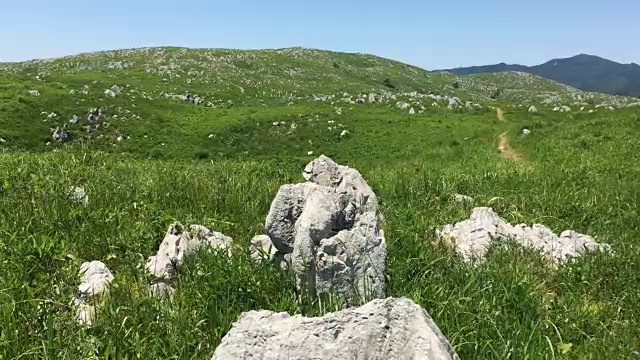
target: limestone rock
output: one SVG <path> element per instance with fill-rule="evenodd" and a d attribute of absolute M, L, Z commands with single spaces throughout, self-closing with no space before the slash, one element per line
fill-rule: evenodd
<path fill-rule="evenodd" d="M 85 189 L 81 187 L 72 186 L 67 194 L 67 198 L 68 198 L 77 203 L 81 204 L 86 207 L 87 205 L 88 207 L 89 198 L 85 191 Z"/>
<path fill-rule="evenodd" d="M 386 243 L 380 225 L 382 218 L 378 211 L 377 197 L 357 170 L 337 164 L 326 156 L 322 155 L 308 164 L 303 173 L 306 183 L 282 185 L 274 199 L 265 223 L 265 231 L 276 249 L 283 254 L 290 254 L 292 266 L 296 276 L 296 284 L 299 289 L 306 289 L 311 296 L 323 293 L 333 293 L 354 301 L 363 301 L 370 296 L 383 297 L 385 286 L 384 276 L 386 255 Z"/>
<path fill-rule="evenodd" d="M 264 310 L 244 312 L 224 337 L 213 355 L 212 360 L 259 359 L 265 360 L 288 359 L 306 360 L 327 359 L 337 360 L 368 359 L 401 360 L 407 359 L 424 360 L 459 360 L 458 356 L 435 323 L 425 310 L 408 298 L 387 298 L 374 300 L 358 308 L 351 308 L 319 317 L 309 318 L 298 315 L 292 316 L 287 313 L 276 313 Z"/>
<path fill-rule="evenodd" d="M 102 296 L 108 289 L 109 284 L 115 279 L 112 274 L 105 264 L 99 261 L 92 261 L 90 262 L 84 262 L 80 267 L 79 274 L 81 277 L 81 283 L 76 294 L 72 300 L 72 304 L 76 309 L 76 320 L 79 325 L 86 326 L 92 326 L 95 321 L 95 307 Z"/>
<path fill-rule="evenodd" d="M 535 106 L 531 105 L 528 110 L 529 113 L 535 113 L 537 112 L 537 108 Z"/>
<path fill-rule="evenodd" d="M 474 199 L 471 197 L 466 195 L 458 194 L 454 194 L 453 193 L 452 198 L 455 202 L 462 203 L 470 203 L 470 204 L 474 202 Z"/>
<path fill-rule="evenodd" d="M 173 224 L 169 228 L 162 242 L 156 255 L 149 257 L 145 265 L 145 269 L 149 272 L 152 278 L 152 284 L 150 289 L 151 295 L 168 294 L 172 293 L 172 289 L 166 287 L 175 288 L 175 279 L 179 270 L 183 263 L 185 258 L 203 246 L 207 246 L 211 248 L 225 250 L 228 256 L 232 255 L 233 240 L 219 232 L 213 231 L 201 225 L 191 225 L 188 230 L 184 231 L 179 224 Z"/>
<path fill-rule="evenodd" d="M 454 225 L 448 224 L 441 230 L 436 231 L 436 235 L 439 241 L 453 245 L 464 260 L 468 261 L 474 259 L 484 259 L 488 247 L 493 239 L 514 241 L 524 246 L 540 250 L 542 254 L 553 262 L 558 264 L 572 258 L 578 257 L 591 250 L 610 250 L 610 246 L 606 244 L 599 244 L 590 236 L 567 230 L 559 236 L 542 224 L 534 224 L 531 228 L 525 224 L 511 225 L 497 215 L 490 207 L 478 207 L 473 209 L 469 219 L 459 222 Z"/>

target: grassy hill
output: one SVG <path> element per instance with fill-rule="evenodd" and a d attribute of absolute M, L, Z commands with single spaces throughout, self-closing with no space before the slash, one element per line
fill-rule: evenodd
<path fill-rule="evenodd" d="M 502 63 L 493 65 L 478 66 L 441 70 L 459 75 L 464 75 L 513 71 L 530 73 L 550 79 L 587 91 L 632 96 L 640 96 L 640 65 L 634 63 L 628 64 L 622 64 L 596 56 L 585 54 L 580 54 L 572 57 L 560 59 L 554 59 L 536 66 L 529 66 Z"/>
<path fill-rule="evenodd" d="M 257 123 L 271 123 L 296 116 L 296 106 L 323 108 L 327 114 L 339 107 L 356 109 L 371 106 L 366 96 L 372 93 L 378 96 L 377 106 L 393 107 L 399 101 L 406 101 L 419 108 L 435 109 L 433 103 L 446 107 L 447 100 L 435 100 L 424 96 L 429 94 L 460 98 L 462 103 L 470 101 L 493 106 L 507 101 L 525 106 L 543 103 L 550 106 L 578 103 L 624 106 L 634 99 L 584 92 L 541 78 L 520 73 L 459 77 L 443 73 L 433 73 L 405 64 L 369 55 L 342 53 L 298 48 L 253 51 L 174 48 L 146 48 L 92 53 L 55 59 L 0 64 L 0 138 L 5 140 L 4 146 L 10 149 L 47 150 L 58 145 L 52 139 L 53 129 L 64 127 L 73 136 L 68 141 L 102 150 L 126 152 L 146 156 L 155 148 L 164 147 L 153 152 L 175 153 L 177 147 L 190 149 L 189 157 L 197 151 L 227 152 L 223 149 L 209 146 L 206 137 L 225 124 L 236 124 L 238 115 Z M 102 116 L 89 124 L 87 119 L 98 107 Z M 188 94 L 200 106 L 184 101 Z M 367 105 L 355 104 L 361 96 Z"/>
<path fill-rule="evenodd" d="M 536 359 L 633 358 L 640 347 L 640 286 L 639 165 L 640 107 L 607 110 L 589 103 L 584 111 L 555 112 L 550 109 L 557 104 L 571 105 L 577 96 L 629 104 L 628 98 L 588 94 L 536 77 L 514 73 L 463 77 L 430 73 L 414 67 L 371 56 L 300 49 L 250 51 L 162 48 L 103 52 L 51 60 L 1 65 L 0 101 L 0 213 L 0 358 L 181 358 L 208 359 L 239 313 L 256 308 L 317 315 L 338 309 L 339 303 L 316 301 L 299 296 L 292 287 L 291 275 L 267 265 L 254 267 L 247 252 L 252 235 L 261 233 L 269 205 L 281 184 L 301 181 L 302 167 L 320 153 L 359 170 L 376 193 L 386 220 L 383 226 L 388 243 L 388 296 L 408 296 L 428 310 L 462 359 Z M 472 207 L 450 200 L 457 193 L 473 196 L 477 206 L 491 206 L 510 223 L 543 223 L 556 232 L 571 228 L 612 245 L 615 255 L 593 253 L 555 271 L 548 270 L 536 253 L 511 246 L 494 248 L 486 264 L 471 267 L 447 249 L 433 244 L 435 228 L 467 218 Z M 166 303 L 147 296 L 144 259 L 155 252 L 170 222 L 201 223 L 234 238 L 237 252 L 232 259 L 201 252 L 182 270 L 175 302 Z M 76 290 L 78 265 L 89 260 L 103 260 L 116 276 L 115 285 L 101 310 L 99 325 L 87 330 L 76 327 L 68 301 Z M 520 160 L 505 159 L 497 148 L 498 136 L 505 131 Z M 65 198 L 70 186 L 84 186 L 90 198 L 85 208 Z M 61 144 L 52 140 L 50 128 L 67 123 L 73 138 Z M 448 110 L 446 101 L 426 96 L 460 96 L 463 106 Z M 101 119 L 90 122 L 86 114 L 96 106 L 102 109 Z M 396 106 L 397 101 L 407 102 L 417 111 L 414 115 Z M 201 106 L 185 101 L 186 93 L 203 98 Z M 506 120 L 502 122 L 490 106 L 501 106 Z M 495 86 L 504 89 L 496 101 L 489 97 Z M 464 101 L 478 101 L 483 108 L 466 108 Z M 530 103 L 540 107 L 537 113 L 526 112 Z M 368 102 L 370 92 L 379 95 L 375 103 Z M 365 104 L 355 101 L 367 93 Z M 81 120 L 70 125 L 74 114 Z"/>

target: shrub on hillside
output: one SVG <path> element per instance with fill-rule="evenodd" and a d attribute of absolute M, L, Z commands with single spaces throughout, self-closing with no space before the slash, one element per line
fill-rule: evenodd
<path fill-rule="evenodd" d="M 210 152 L 206 150 L 198 150 L 195 155 L 196 159 L 204 160 L 209 158 L 210 156 Z"/>
<path fill-rule="evenodd" d="M 392 84 L 390 79 L 389 78 L 385 78 L 383 82 L 384 85 L 389 88 L 395 88 L 395 85 Z"/>
<path fill-rule="evenodd" d="M 151 159 L 160 159 L 164 158 L 164 152 L 161 150 L 163 149 L 155 148 L 149 152 L 148 157 Z"/>

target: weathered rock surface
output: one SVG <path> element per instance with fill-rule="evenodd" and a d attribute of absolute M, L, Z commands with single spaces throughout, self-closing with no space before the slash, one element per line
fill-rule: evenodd
<path fill-rule="evenodd" d="M 95 321 L 95 307 L 103 294 L 107 291 L 109 285 L 114 279 L 112 274 L 105 264 L 99 261 L 93 261 L 89 262 L 84 262 L 80 267 L 79 273 L 81 277 L 81 283 L 76 294 L 73 298 L 71 303 L 76 309 L 76 321 L 83 326 L 92 326 Z"/>
<path fill-rule="evenodd" d="M 221 233 L 210 230 L 204 226 L 200 225 L 191 225 L 188 230 L 184 230 L 179 224 L 173 224 L 169 228 L 162 242 L 156 255 L 149 257 L 144 268 L 151 274 L 152 282 L 150 290 L 151 294 L 157 296 L 168 295 L 172 294 L 176 286 L 175 279 L 181 266 L 183 265 L 185 258 L 203 246 L 207 246 L 216 249 L 226 250 L 228 257 L 232 255 L 233 239 Z"/>
<path fill-rule="evenodd" d="M 260 263 L 266 260 L 274 263 L 282 268 L 286 268 L 286 267 L 290 261 L 291 254 L 282 252 L 276 249 L 268 235 L 256 235 L 251 241 L 250 254 L 251 260 L 255 263 Z"/>
<path fill-rule="evenodd" d="M 265 232 L 279 253 L 290 254 L 292 266 L 296 275 L 296 284 L 299 289 L 307 289 L 312 297 L 321 293 L 331 293 L 351 299 L 384 296 L 385 284 L 384 276 L 386 255 L 386 244 L 383 232 L 379 227 L 381 219 L 378 209 L 376 196 L 357 170 L 337 164 L 323 155 L 308 164 L 302 173 L 307 183 L 282 185 L 271 205 L 265 224 Z"/>
<path fill-rule="evenodd" d="M 489 207 L 476 207 L 472 211 L 469 219 L 459 222 L 454 225 L 448 224 L 441 230 L 436 231 L 436 235 L 439 241 L 453 245 L 466 262 L 474 258 L 484 259 L 488 247 L 493 239 L 498 239 L 514 241 L 524 246 L 540 250 L 545 256 L 555 263 L 560 263 L 571 258 L 578 257 L 591 250 L 610 250 L 610 246 L 606 244 L 599 244 L 592 237 L 569 230 L 563 232 L 558 236 L 545 226 L 540 224 L 534 224 L 531 228 L 525 224 L 511 225 L 501 218 Z"/>
<path fill-rule="evenodd" d="M 68 193 L 67 198 L 72 200 L 73 201 L 81 204 L 84 206 L 88 206 L 89 198 L 84 188 L 81 187 L 71 186 Z"/>
<path fill-rule="evenodd" d="M 313 360 L 318 359 L 346 360 L 359 359 L 402 360 L 406 359 L 425 360 L 455 360 L 459 358 L 436 324 L 424 309 L 409 299 L 405 298 L 388 298 L 374 300 L 358 308 L 352 308 L 329 314 L 322 317 L 308 318 L 299 315 L 291 316 L 287 313 L 276 313 L 266 310 L 245 312 L 239 317 L 213 354 L 212 360 L 257 359 L 267 360 L 284 359 Z"/>
<path fill-rule="evenodd" d="M 452 199 L 456 202 L 464 204 L 467 203 L 471 204 L 475 201 L 474 200 L 472 197 L 466 195 L 460 194 L 453 194 L 452 197 Z"/>

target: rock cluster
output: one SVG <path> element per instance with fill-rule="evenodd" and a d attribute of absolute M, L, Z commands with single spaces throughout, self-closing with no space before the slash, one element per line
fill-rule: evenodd
<path fill-rule="evenodd" d="M 609 250 L 610 246 L 606 244 L 599 244 L 590 236 L 567 230 L 563 232 L 558 236 L 547 227 L 540 224 L 534 224 L 531 228 L 525 224 L 511 225 L 501 218 L 489 207 L 477 207 L 472 210 L 470 218 L 454 225 L 448 224 L 441 230 L 436 231 L 436 235 L 439 241 L 453 245 L 458 253 L 467 261 L 474 259 L 484 259 L 488 247 L 493 239 L 512 240 L 524 246 L 540 250 L 548 259 L 557 264 L 569 259 L 578 257 L 590 250 Z"/>

